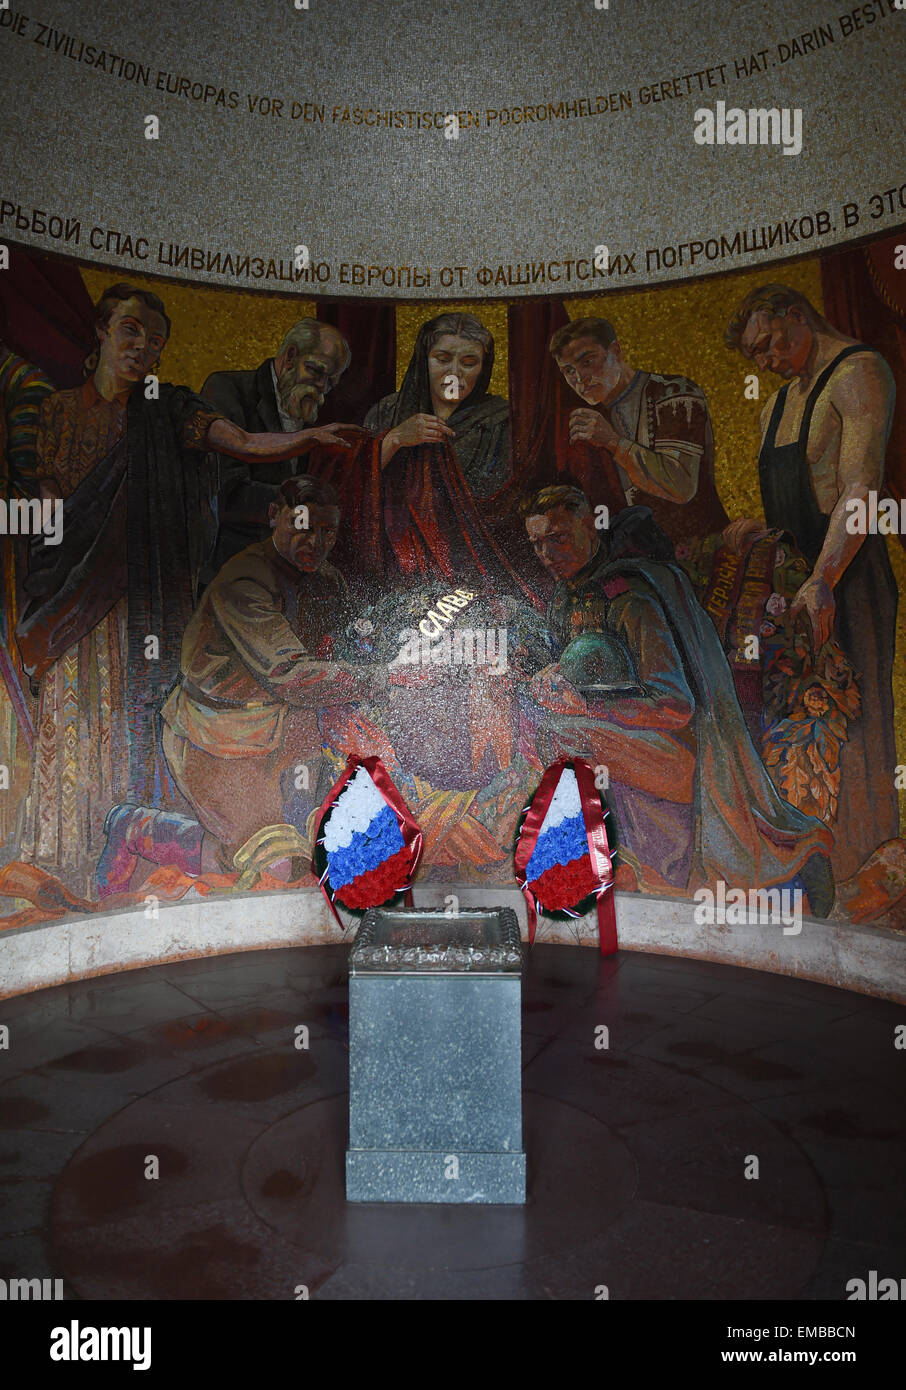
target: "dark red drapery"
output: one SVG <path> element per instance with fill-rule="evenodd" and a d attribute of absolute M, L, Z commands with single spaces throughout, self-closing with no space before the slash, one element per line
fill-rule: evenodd
<path fill-rule="evenodd" d="M 896 383 L 896 401 L 892 429 L 887 449 L 884 492 L 900 501 L 906 496 L 906 283 L 901 287 L 893 268 L 897 245 L 906 242 L 906 233 L 882 238 L 868 246 L 831 253 L 821 257 L 821 277 L 825 317 L 837 328 L 880 352 L 890 367 Z M 899 538 L 906 545 L 906 535 Z"/>
<path fill-rule="evenodd" d="M 318 423 L 340 422 L 361 425 L 367 412 L 376 402 L 396 390 L 396 315 L 394 306 L 318 302 L 317 319 L 336 327 L 349 344 L 352 355 L 350 365 L 319 411 Z"/>
<path fill-rule="evenodd" d="M 511 304 L 508 309 L 508 365 L 511 432 L 514 477 L 495 501 L 504 514 L 519 495 L 562 482 L 580 486 L 593 506 L 604 504 L 615 513 L 626 504 L 616 469 L 609 454 L 586 444 L 568 442 L 570 412 L 586 405 L 566 384 L 548 348 L 552 333 L 570 321 L 561 299 Z"/>
<path fill-rule="evenodd" d="M 82 365 L 94 342 L 92 302 L 75 263 L 56 260 L 11 245 L 9 270 L 0 276 L 0 306 L 5 324 L 1 334 L 11 350 L 41 368 L 59 390 L 80 385 L 83 379 Z"/>

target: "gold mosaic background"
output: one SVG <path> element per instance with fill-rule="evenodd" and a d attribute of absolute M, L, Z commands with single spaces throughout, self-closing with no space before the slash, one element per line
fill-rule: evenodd
<path fill-rule="evenodd" d="M 695 282 L 565 301 L 571 318 L 598 313 L 613 321 L 628 361 L 643 369 L 685 374 L 702 386 L 709 400 L 715 436 L 715 469 L 718 492 L 730 517 L 762 515 L 757 476 L 760 411 L 776 380 L 764 377 L 760 402 L 744 399 L 743 382 L 752 365 L 723 346 L 723 331 L 737 303 L 757 284 L 773 278 L 803 291 L 817 308 L 823 308 L 818 259 L 809 257 L 773 270 L 714 277 Z M 251 369 L 273 354 L 286 330 L 301 317 L 316 314 L 315 302 L 187 285 L 130 275 L 129 280 L 162 296 L 172 323 L 172 333 L 162 361 L 161 378 L 199 388 L 212 370 Z M 438 313 L 459 309 L 477 314 L 495 336 L 495 366 L 490 389 L 507 396 L 507 307 L 499 301 L 459 302 L 405 303 L 397 306 L 397 376 L 402 379 L 420 323 Z M 898 761 L 906 764 L 906 623 L 899 623 L 894 675 Z M 901 595 L 906 595 L 906 551 L 897 537 L 889 537 L 888 548 Z M 112 272 L 82 267 L 82 278 L 93 300 L 118 277 Z M 906 825 L 906 793 L 900 792 L 901 823 Z"/>

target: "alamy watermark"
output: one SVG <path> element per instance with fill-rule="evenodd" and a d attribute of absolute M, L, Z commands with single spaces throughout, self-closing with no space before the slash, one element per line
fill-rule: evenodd
<path fill-rule="evenodd" d="M 846 1284 L 847 1301 L 906 1301 L 906 1278 L 880 1277 L 877 1270 L 868 1270 L 867 1278 L 853 1277 Z"/>
<path fill-rule="evenodd" d="M 0 1278 L 0 1301 L 51 1301 L 63 1299 L 63 1280 L 59 1278 L 36 1278 L 15 1277 L 7 1279 Z"/>
<path fill-rule="evenodd" d="M 500 674 L 507 670 L 507 628 L 455 628 L 443 631 L 438 635 L 430 635 L 413 628 L 406 628 L 400 633 L 401 649 L 391 666 L 417 665 L 490 667 Z"/>
<path fill-rule="evenodd" d="M 148 1370 L 151 1364 L 151 1326 L 114 1327 L 82 1325 L 75 1319 L 67 1326 L 54 1327 L 50 1334 L 50 1359 L 54 1361 L 131 1361 L 134 1370 Z"/>
<path fill-rule="evenodd" d="M 802 150 L 802 110 L 798 108 L 753 108 L 748 110 L 732 107 L 728 110 L 724 101 L 718 101 L 714 110 L 703 107 L 695 111 L 693 136 L 696 143 L 704 145 L 780 145 L 785 156 L 797 156 Z"/>
<path fill-rule="evenodd" d="M 895 534 L 906 535 L 906 499 L 897 500 L 892 497 L 880 497 L 876 490 L 870 490 L 865 498 L 851 498 L 846 503 L 846 529 L 849 534 L 856 535 Z"/>
<path fill-rule="evenodd" d="M 59 545 L 62 540 L 64 503 L 61 499 L 13 498 L 8 500 L 0 499 L 0 534 L 30 536 L 44 535 L 46 545 Z"/>
<path fill-rule="evenodd" d="M 803 893 L 801 889 L 779 888 L 730 888 L 722 881 L 717 881 L 716 891 L 706 887 L 698 888 L 694 894 L 694 920 L 697 925 L 743 925 L 751 923 L 766 925 L 782 924 L 784 936 L 801 934 L 803 913 L 802 909 Z"/>

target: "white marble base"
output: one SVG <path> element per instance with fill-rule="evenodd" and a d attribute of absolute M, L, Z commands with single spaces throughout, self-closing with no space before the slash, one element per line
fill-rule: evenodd
<path fill-rule="evenodd" d="M 146 917 L 144 909 L 66 918 L 47 924 L 0 931 L 0 998 L 84 978 L 166 962 L 236 952 L 351 941 L 358 919 L 347 913 L 350 928 L 343 936 L 318 889 L 188 899 L 159 909 L 157 917 Z M 784 935 L 781 925 L 697 925 L 692 900 L 619 893 L 616 900 L 620 949 L 699 958 L 809 979 L 906 1003 L 906 938 L 883 928 L 804 918 L 799 935 Z M 518 889 L 437 883 L 415 887 L 416 908 L 443 908 L 452 894 L 458 899 L 456 906 L 512 906 L 526 935 L 525 903 Z M 596 921 L 591 917 L 568 923 L 540 918 L 536 941 L 596 947 Z"/>

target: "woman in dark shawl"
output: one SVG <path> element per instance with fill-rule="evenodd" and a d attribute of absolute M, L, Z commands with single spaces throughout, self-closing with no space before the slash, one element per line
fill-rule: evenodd
<path fill-rule="evenodd" d="M 385 468 L 400 449 L 449 439 L 464 478 L 475 497 L 488 497 L 498 491 L 511 476 L 508 402 L 502 397 L 488 393 L 494 359 L 493 335 L 473 315 L 460 313 L 444 313 L 420 326 L 411 360 L 399 391 L 383 398 L 368 413 L 364 426 L 375 435 L 385 433 L 380 459 Z"/>

